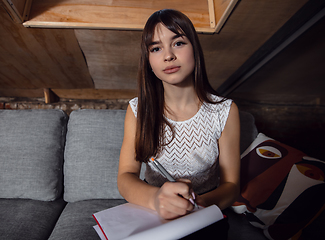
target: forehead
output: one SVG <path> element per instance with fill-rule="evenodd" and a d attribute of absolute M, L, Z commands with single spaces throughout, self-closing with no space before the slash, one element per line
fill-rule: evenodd
<path fill-rule="evenodd" d="M 158 23 L 155 27 L 153 35 L 153 37 L 152 41 L 156 42 L 157 41 L 168 40 L 174 38 L 177 34 L 170 30 L 164 25 L 162 23 Z M 181 34 L 180 32 L 179 34 Z"/>

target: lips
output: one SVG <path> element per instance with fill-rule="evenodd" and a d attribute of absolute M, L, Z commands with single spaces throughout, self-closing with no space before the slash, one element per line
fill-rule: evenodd
<path fill-rule="evenodd" d="M 181 66 L 170 66 L 166 67 L 163 71 L 164 73 L 169 74 L 174 73 L 178 71 L 179 71 L 180 67 Z"/>

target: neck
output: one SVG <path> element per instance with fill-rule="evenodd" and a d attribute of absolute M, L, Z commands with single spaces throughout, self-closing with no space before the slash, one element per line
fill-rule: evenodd
<path fill-rule="evenodd" d="M 164 88 L 165 106 L 165 115 L 169 118 L 177 121 L 181 121 L 186 120 L 190 118 L 196 114 L 199 109 L 200 105 L 200 101 L 196 93 L 193 85 L 191 86 L 185 87 L 169 86 Z"/>
<path fill-rule="evenodd" d="M 195 88 L 185 88 L 187 89 L 182 88 L 180 89 L 175 88 L 171 89 L 165 89 L 164 94 L 165 100 L 165 104 L 170 107 L 173 106 L 179 108 L 185 107 L 194 103 L 198 103 L 198 98 L 194 89 Z"/>

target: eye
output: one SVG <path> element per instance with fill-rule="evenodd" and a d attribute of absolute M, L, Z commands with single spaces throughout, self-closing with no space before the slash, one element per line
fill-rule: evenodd
<path fill-rule="evenodd" d="M 152 49 L 151 47 L 149 51 L 153 53 L 156 52 L 157 52 L 161 49 L 158 47 L 153 47 Z"/>
<path fill-rule="evenodd" d="M 259 156 L 268 159 L 278 159 L 282 157 L 282 156 L 281 152 L 277 149 L 273 147 L 269 146 L 264 146 L 257 148 L 256 151 Z"/>
<path fill-rule="evenodd" d="M 176 46 L 181 46 L 186 44 L 186 43 L 182 41 L 178 41 L 173 45 Z"/>

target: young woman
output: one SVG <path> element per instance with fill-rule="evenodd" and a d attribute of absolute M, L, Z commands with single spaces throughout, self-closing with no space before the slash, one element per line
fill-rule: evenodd
<path fill-rule="evenodd" d="M 196 33 L 192 23 L 185 15 L 175 10 L 166 9 L 155 12 L 148 20 L 143 31 L 141 47 L 142 52 L 140 62 L 138 81 L 138 97 L 131 100 L 126 113 L 124 138 L 120 155 L 118 178 L 118 187 L 121 194 L 127 201 L 156 210 L 164 219 L 173 219 L 186 214 L 193 209 L 192 199 L 193 193 L 196 203 L 203 206 L 215 204 L 224 210 L 236 200 L 239 193 L 239 175 L 240 169 L 239 136 L 240 130 L 238 108 L 231 100 L 224 99 L 216 95 L 207 78 L 202 50 Z M 148 162 L 153 157 L 178 181 L 170 182 L 156 170 L 152 163 Z M 142 161 L 147 164 L 144 182 L 139 177 Z"/>

